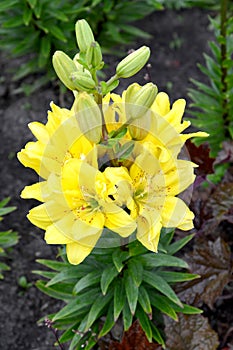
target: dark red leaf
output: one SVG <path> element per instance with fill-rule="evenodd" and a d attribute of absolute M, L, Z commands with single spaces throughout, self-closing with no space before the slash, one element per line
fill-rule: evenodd
<path fill-rule="evenodd" d="M 197 175 L 202 176 L 209 174 L 214 173 L 213 166 L 215 159 L 210 157 L 209 155 L 210 151 L 209 146 L 206 144 L 201 145 L 198 147 L 193 144 L 189 139 L 185 144 L 190 155 L 190 159 L 199 166 L 196 171 Z"/>
<path fill-rule="evenodd" d="M 179 323 L 166 316 L 165 321 L 166 345 L 169 350 L 216 350 L 219 344 L 218 339 L 217 333 L 213 330 L 211 328 L 208 322 L 208 319 L 199 314 L 197 315 L 187 315 L 179 314 Z"/>
<path fill-rule="evenodd" d="M 127 332 L 125 332 L 121 343 L 114 341 L 110 343 L 110 345 L 109 350 L 162 350 L 161 346 L 159 344 L 153 343 L 149 343 L 148 339 L 147 338 L 138 321 L 135 321 Z"/>
<path fill-rule="evenodd" d="M 233 141 L 224 141 L 222 144 L 222 150 L 219 152 L 217 157 L 214 163 L 214 165 L 219 164 L 228 163 L 232 163 L 233 161 Z"/>
<path fill-rule="evenodd" d="M 176 290 L 181 300 L 195 306 L 201 307 L 204 302 L 212 309 L 217 297 L 221 295 L 224 287 L 230 280 L 231 276 L 231 256 L 229 246 L 220 237 L 214 242 L 208 241 L 203 237 L 196 240 L 194 247 L 193 252 L 185 255 L 185 259 L 189 265 L 192 273 L 199 274 L 201 277 L 192 281 L 180 284 L 176 286 Z"/>

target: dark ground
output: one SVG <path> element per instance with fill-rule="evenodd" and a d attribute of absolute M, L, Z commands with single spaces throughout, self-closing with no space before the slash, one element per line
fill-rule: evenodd
<path fill-rule="evenodd" d="M 20 61 L 16 60 L 9 63 L 7 57 L 0 56 L 2 76 L 0 90 L 1 145 L 0 150 L 1 157 L 0 161 L 1 177 L 1 199 L 7 196 L 11 196 L 11 205 L 17 206 L 17 210 L 4 219 L 4 227 L 11 228 L 19 232 L 20 239 L 18 244 L 9 255 L 8 262 L 12 271 L 5 273 L 5 279 L 0 282 L 0 350 L 49 350 L 54 349 L 53 343 L 55 339 L 50 330 L 43 326 L 38 327 L 37 320 L 43 316 L 59 309 L 60 303 L 45 296 L 33 286 L 24 292 L 17 283 L 19 277 L 25 276 L 29 282 L 35 281 L 37 277 L 30 272 L 39 268 L 34 260 L 38 258 L 54 258 L 56 254 L 56 247 L 46 245 L 43 239 L 43 232 L 30 224 L 26 218 L 26 213 L 36 203 L 28 200 L 21 200 L 19 195 L 24 186 L 36 181 L 37 177 L 32 170 L 26 169 L 17 161 L 16 154 L 32 137 L 27 127 L 28 123 L 35 120 L 45 122 L 50 100 L 59 103 L 58 96 L 51 87 L 46 87 L 28 97 L 15 94 L 17 84 L 12 82 L 7 70 L 10 66 L 18 65 Z M 208 28 L 209 22 L 207 16 L 208 12 L 195 9 L 178 12 L 167 11 L 153 14 L 140 23 L 140 27 L 153 35 L 153 39 L 146 42 L 152 52 L 151 61 L 152 66 L 151 71 L 152 81 L 158 85 L 160 91 L 167 91 L 173 100 L 182 97 L 187 98 L 187 88 L 191 86 L 189 81 L 190 77 L 204 80 L 197 66 L 197 62 L 203 62 L 202 52 L 208 51 L 207 41 L 213 37 Z M 143 78 L 144 72 L 138 74 L 136 78 L 139 83 L 144 83 Z M 122 81 L 123 88 L 135 79 Z M 106 59 L 115 66 L 117 59 Z M 145 43 L 140 41 L 132 47 L 136 48 Z M 69 102 L 64 106 L 69 107 Z"/>

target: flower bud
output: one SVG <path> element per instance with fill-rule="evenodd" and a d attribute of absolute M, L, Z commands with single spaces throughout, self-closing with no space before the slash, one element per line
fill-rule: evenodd
<path fill-rule="evenodd" d="M 118 78 L 127 78 L 132 76 L 142 69 L 142 68 L 146 63 L 148 60 L 150 55 L 150 51 L 149 47 L 143 46 L 142 47 L 133 52 L 124 58 L 117 66 L 116 70 L 116 74 Z"/>
<path fill-rule="evenodd" d="M 91 43 L 95 41 L 93 33 L 91 28 L 87 22 L 87 21 L 83 19 L 77 21 L 75 27 L 77 43 L 78 43 L 78 46 L 81 52 L 86 52 Z"/>
<path fill-rule="evenodd" d="M 75 100 L 73 107 L 81 132 L 85 135 L 88 140 L 94 143 L 99 143 L 102 137 L 102 117 L 100 109 L 98 105 L 88 93 L 84 92 L 83 93 L 79 93 Z"/>
<path fill-rule="evenodd" d="M 86 54 L 86 61 L 89 67 L 90 66 L 92 68 L 99 69 L 97 68 L 101 67 L 102 61 L 102 54 L 100 46 L 97 42 L 93 41 L 95 42 L 90 43 L 92 44 L 88 47 Z"/>
<path fill-rule="evenodd" d="M 141 140 L 145 139 L 148 134 L 147 126 L 145 124 L 146 128 L 144 130 L 144 124 L 142 120 L 145 118 L 141 118 L 136 120 L 135 121 L 134 125 L 129 125 L 128 128 L 130 135 L 131 136 L 133 140 L 141 141 Z M 136 124 L 138 125 L 135 125 Z"/>
<path fill-rule="evenodd" d="M 143 116 L 151 106 L 152 105 L 154 101 L 158 91 L 157 86 L 152 83 L 148 83 L 146 84 L 142 87 L 141 88 L 139 84 L 135 83 L 129 86 L 125 93 L 125 105 L 126 119 L 129 120 L 134 120 Z"/>
<path fill-rule="evenodd" d="M 75 89 L 83 91 L 89 91 L 95 88 L 96 83 L 95 82 L 90 75 L 85 72 L 77 71 L 78 72 L 73 72 L 70 76 L 70 78 L 73 83 L 75 87 Z"/>
<path fill-rule="evenodd" d="M 75 84 L 74 83 L 70 77 L 72 73 L 76 72 L 77 70 L 76 66 L 72 59 L 62 51 L 56 51 L 53 56 L 52 63 L 53 61 L 53 66 L 59 78 L 67 88 L 71 90 L 75 90 L 76 88 Z"/>

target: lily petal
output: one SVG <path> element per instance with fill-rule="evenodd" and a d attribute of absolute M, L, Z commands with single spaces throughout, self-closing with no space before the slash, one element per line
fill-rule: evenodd
<path fill-rule="evenodd" d="M 194 216 L 193 212 L 191 212 L 185 203 L 180 199 L 176 197 L 167 197 L 165 202 L 164 205 L 162 213 L 162 225 L 165 227 L 175 227 L 179 228 L 183 230 L 189 230 L 193 228 L 193 222 Z"/>
<path fill-rule="evenodd" d="M 111 230 L 117 233 L 121 236 L 123 237 L 127 237 L 134 232 L 137 226 L 135 220 L 132 219 L 129 214 L 128 214 L 122 209 L 113 203 L 109 203 L 104 207 L 105 215 L 106 215 L 105 226 Z"/>

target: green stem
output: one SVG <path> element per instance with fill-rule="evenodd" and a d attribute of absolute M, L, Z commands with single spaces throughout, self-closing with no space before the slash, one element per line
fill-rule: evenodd
<path fill-rule="evenodd" d="M 114 82 L 114 81 L 118 79 L 117 75 L 112 76 L 106 83 L 108 87 L 109 86 Z"/>
<path fill-rule="evenodd" d="M 221 15 L 220 34 L 222 39 L 221 44 L 221 81 L 222 85 L 221 92 L 223 97 L 222 102 L 223 113 L 223 117 L 225 129 L 225 134 L 226 138 L 230 138 L 230 135 L 228 127 L 228 100 L 226 95 L 228 90 L 227 81 L 228 70 L 226 64 L 224 64 L 224 62 L 227 58 L 227 16 L 228 0 L 221 0 Z"/>
<path fill-rule="evenodd" d="M 104 116 L 102 108 L 102 94 L 96 93 L 95 96 L 95 100 L 99 107 L 101 112 L 102 122 L 102 136 L 104 141 L 107 141 L 108 137 L 108 133 L 106 127 Z"/>

